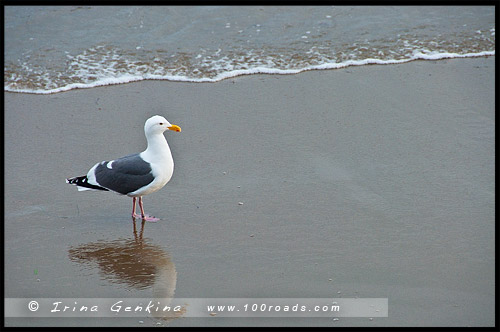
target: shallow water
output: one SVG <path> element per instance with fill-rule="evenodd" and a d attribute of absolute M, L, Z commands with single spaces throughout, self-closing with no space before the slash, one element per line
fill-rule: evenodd
<path fill-rule="evenodd" d="M 469 56 L 493 55 L 495 51 L 495 20 L 494 7 L 433 6 L 429 7 L 409 6 L 394 7 L 378 6 L 321 6 L 317 7 L 297 6 L 248 6 L 132 7 L 83 6 L 35 7 L 14 6 L 5 8 L 5 90 L 35 93 L 52 93 L 78 88 L 121 83 L 146 79 L 164 79 L 177 81 L 212 82 L 239 75 L 259 73 L 290 74 L 312 69 L 331 69 L 354 65 L 394 63 L 420 59 L 436 59 Z"/>

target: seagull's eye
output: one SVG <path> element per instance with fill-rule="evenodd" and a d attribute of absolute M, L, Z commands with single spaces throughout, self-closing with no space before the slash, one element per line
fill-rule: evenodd
<path fill-rule="evenodd" d="M 164 124 L 162 122 L 158 124 L 162 126 Z"/>

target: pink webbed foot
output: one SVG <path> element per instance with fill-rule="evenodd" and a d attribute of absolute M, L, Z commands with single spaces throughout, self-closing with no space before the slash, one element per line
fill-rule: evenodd
<path fill-rule="evenodd" d="M 147 215 L 142 216 L 138 214 L 132 214 L 132 216 L 134 219 L 137 218 L 143 219 L 143 220 L 151 222 L 156 222 L 160 220 L 160 218 L 155 218 L 157 217 L 152 216 L 145 214 Z"/>
<path fill-rule="evenodd" d="M 138 201 L 141 212 L 141 215 L 135 213 L 136 202 L 136 198 L 134 196 L 133 198 L 133 204 L 132 217 L 135 218 L 140 218 L 146 221 L 152 222 L 156 222 L 160 220 L 160 219 L 153 216 L 148 216 L 150 215 L 145 214 L 142 201 L 142 197 L 139 197 Z"/>
<path fill-rule="evenodd" d="M 146 214 L 146 215 L 141 217 L 142 219 L 147 221 L 150 222 L 156 222 L 160 220 L 160 218 L 157 218 L 153 216 L 150 216 Z"/>

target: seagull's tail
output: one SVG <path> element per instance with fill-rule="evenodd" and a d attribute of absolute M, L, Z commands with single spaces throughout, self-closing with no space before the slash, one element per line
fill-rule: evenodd
<path fill-rule="evenodd" d="M 66 183 L 76 185 L 78 190 L 80 191 L 91 190 L 96 190 L 109 191 L 108 189 L 88 183 L 88 179 L 86 175 L 82 176 L 76 177 L 66 179 Z"/>

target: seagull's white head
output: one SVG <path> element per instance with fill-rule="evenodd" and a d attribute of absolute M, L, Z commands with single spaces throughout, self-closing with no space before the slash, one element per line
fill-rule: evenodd
<path fill-rule="evenodd" d="M 173 130 L 171 131 L 181 132 L 181 128 L 177 125 L 173 125 L 167 121 L 164 117 L 157 115 L 155 115 L 147 120 L 145 124 L 144 128 L 146 135 L 151 133 L 162 133 L 167 130 Z"/>

